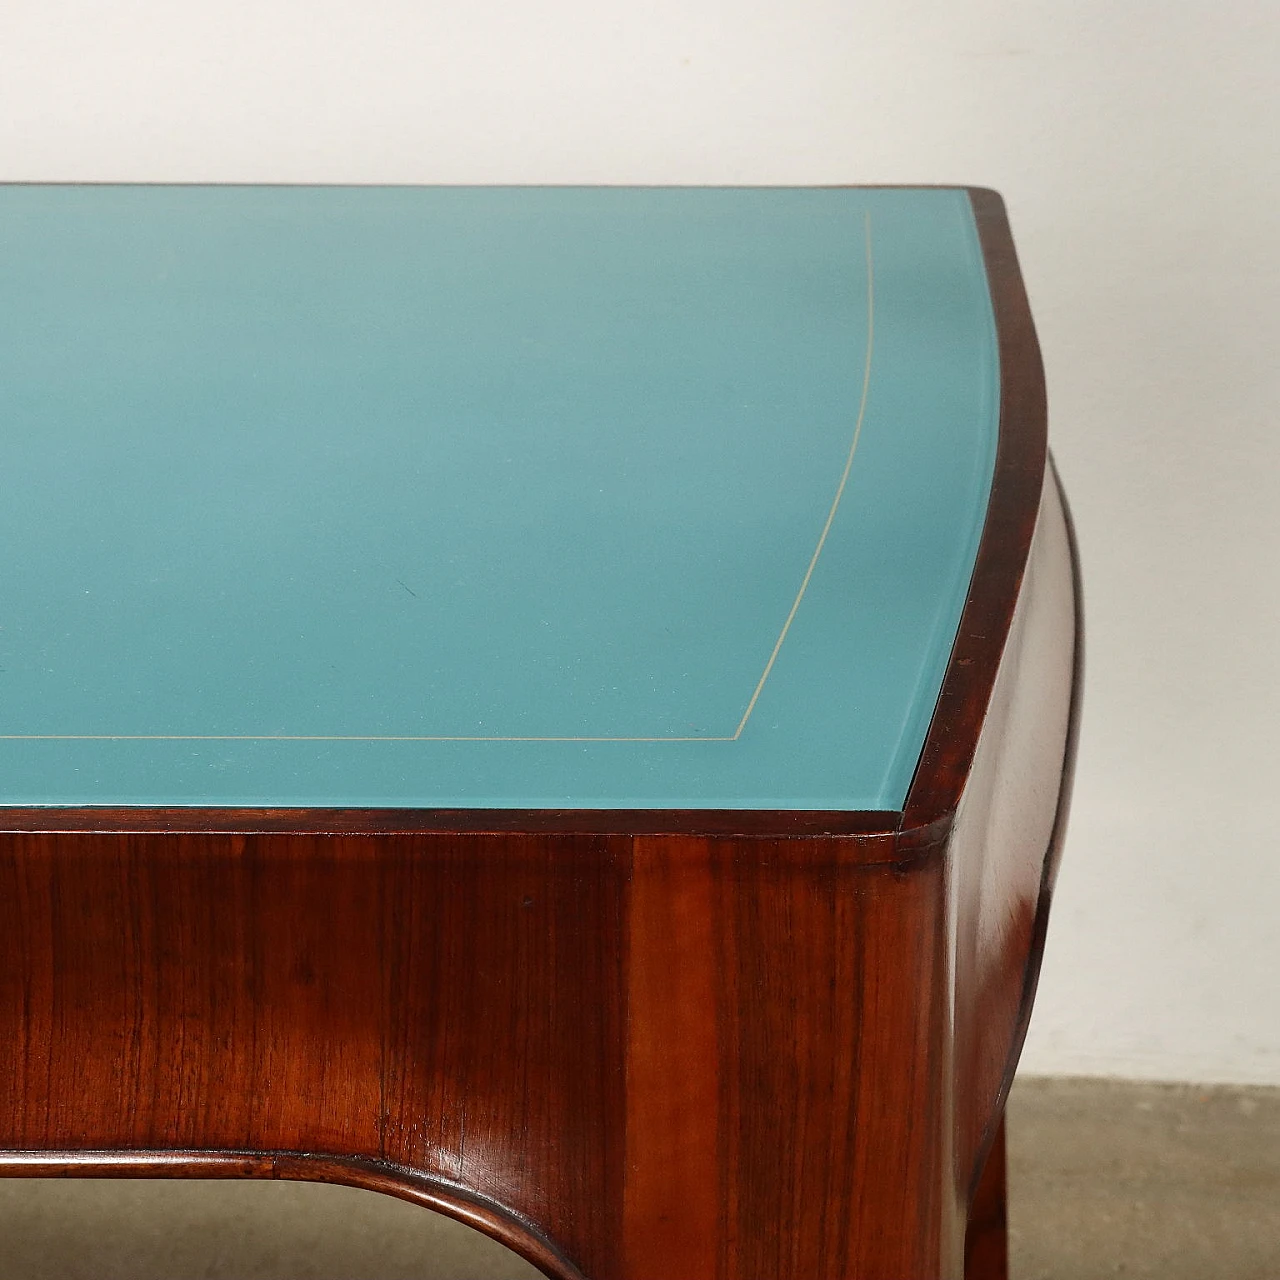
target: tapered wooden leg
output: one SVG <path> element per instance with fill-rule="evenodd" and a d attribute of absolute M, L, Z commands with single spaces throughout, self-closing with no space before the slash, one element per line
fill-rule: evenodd
<path fill-rule="evenodd" d="M 628 892 L 626 1122 L 622 1257 L 617 1271 L 591 1280 L 959 1280 L 960 1264 L 943 1237 L 945 1030 L 943 865 L 935 858 L 908 869 L 849 865 L 838 846 L 816 852 L 796 842 L 657 837 L 635 839 Z"/>
<path fill-rule="evenodd" d="M 965 1280 L 1008 1280 L 1005 1122 L 1002 1118 L 984 1168 L 970 1212 L 965 1249 Z"/>

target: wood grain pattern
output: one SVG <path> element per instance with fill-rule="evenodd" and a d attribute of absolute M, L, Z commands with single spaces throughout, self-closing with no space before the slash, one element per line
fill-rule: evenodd
<path fill-rule="evenodd" d="M 954 1280 L 965 1273 L 967 1223 L 970 1280 L 991 1279 L 1000 1113 L 1030 1008 L 1069 786 L 1079 685 L 1079 611 L 1069 524 L 1046 460 L 1043 387 L 1034 335 L 998 196 L 972 193 L 997 313 L 1003 374 L 996 482 L 969 598 L 916 778 L 903 814 L 569 811 L 5 810 L 0 824 L 0 1174 L 311 1177 L 386 1191 L 447 1212 L 493 1235 L 560 1280 Z"/>
<path fill-rule="evenodd" d="M 77 836 L 8 838 L 0 847 L 0 1003 L 12 1028 L 0 1053 L 0 1145 L 12 1151 L 159 1151 L 193 1149 L 348 1157 L 433 1179 L 441 1196 L 455 1189 L 537 1223 L 603 1274 L 613 1264 L 593 1251 L 616 1242 L 620 1189 L 621 1093 L 622 1029 L 620 1018 L 621 912 L 626 873 L 599 837 L 550 844 L 543 838 L 368 841 L 339 837 Z"/>
<path fill-rule="evenodd" d="M 965 1280 L 1008 1280 L 1008 1253 L 1006 1181 L 1007 1177 L 1005 1125 L 1003 1117 L 994 1135 L 972 1203 L 965 1245 Z"/>
<path fill-rule="evenodd" d="M 722 1084 L 719 1059 L 720 973 L 715 886 L 710 862 L 698 852 L 657 837 L 634 840 L 628 918 L 626 1089 L 626 1168 L 624 1194 L 624 1246 L 632 1272 L 659 1275 L 663 1268 L 690 1276 L 716 1274 L 717 1242 L 722 1235 L 717 1112 Z"/>

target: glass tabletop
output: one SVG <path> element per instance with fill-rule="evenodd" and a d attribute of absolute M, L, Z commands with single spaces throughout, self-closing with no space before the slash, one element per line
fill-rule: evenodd
<path fill-rule="evenodd" d="M 896 809 L 902 806 L 945 669 L 981 533 L 996 444 L 999 368 L 985 273 L 967 193 L 949 189 L 147 187 L 0 185 L 0 804 L 609 808 Z"/>

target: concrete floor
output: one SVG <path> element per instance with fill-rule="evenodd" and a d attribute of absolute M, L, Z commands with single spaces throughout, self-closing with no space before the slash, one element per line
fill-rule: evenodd
<path fill-rule="evenodd" d="M 1096 1280 L 1110 1276 L 1172 1280 L 1280 1280 L 1280 1090 L 1209 1089 L 1086 1081 L 1020 1081 L 1009 1108 L 1012 1280 Z M 457 1224 L 394 1200 L 351 1189 L 282 1183 L 0 1180 L 0 1280 L 286 1280 L 524 1280 L 537 1274 L 505 1250 Z"/>
<path fill-rule="evenodd" d="M 1095 1280 L 1116 1275 L 1132 1280 L 1280 1280 L 1280 1090 L 1121 1084 L 1097 1080 L 1020 1080 L 1011 1098 L 1008 1123 L 1011 1276 L 1016 1280 Z"/>

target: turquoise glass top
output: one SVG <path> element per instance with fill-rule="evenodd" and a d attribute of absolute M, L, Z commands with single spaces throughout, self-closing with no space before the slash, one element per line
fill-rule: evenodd
<path fill-rule="evenodd" d="M 3 186 L 0 202 L 0 805 L 117 805 L 897 809 L 904 803 L 954 638 L 984 519 L 997 436 L 998 368 L 991 304 L 968 196 L 960 190 Z"/>

